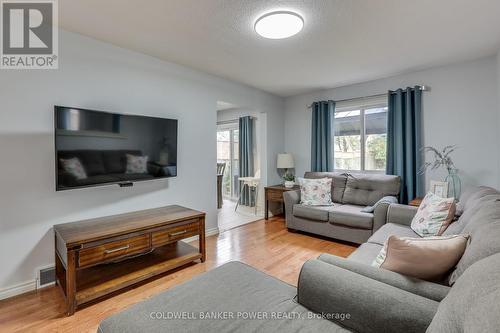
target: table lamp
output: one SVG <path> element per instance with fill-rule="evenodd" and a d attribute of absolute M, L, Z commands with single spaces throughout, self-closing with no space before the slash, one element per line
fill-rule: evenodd
<path fill-rule="evenodd" d="M 288 169 L 294 168 L 294 162 L 293 155 L 289 153 L 279 153 L 277 159 L 277 168 L 280 169 L 285 169 L 285 173 L 283 177 L 285 181 L 285 187 L 289 188 L 294 186 L 295 184 L 293 175 L 289 175 L 288 173 Z"/>

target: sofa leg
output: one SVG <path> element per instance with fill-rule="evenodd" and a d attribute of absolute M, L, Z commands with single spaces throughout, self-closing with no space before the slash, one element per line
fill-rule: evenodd
<path fill-rule="evenodd" d="M 297 233 L 297 230 L 296 229 L 288 228 L 287 227 L 288 232 L 295 233 Z"/>

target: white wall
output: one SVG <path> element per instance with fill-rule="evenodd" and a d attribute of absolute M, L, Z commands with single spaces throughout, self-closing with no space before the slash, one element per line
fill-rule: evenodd
<path fill-rule="evenodd" d="M 497 93 L 498 113 L 498 118 L 499 122 L 498 123 L 497 128 L 500 129 L 500 49 L 497 55 Z M 498 158 L 498 164 L 497 169 L 500 170 L 500 148 L 497 148 Z M 500 177 L 499 175 L 498 185 L 497 189 L 498 187 L 500 190 Z"/>
<path fill-rule="evenodd" d="M 311 111 L 306 108 L 314 101 L 325 99 L 339 100 L 383 93 L 390 89 L 423 84 L 430 86 L 432 90 L 423 94 L 423 110 L 424 144 L 440 147 L 454 143 L 460 147 L 453 156 L 465 186 L 472 184 L 498 186 L 500 181 L 500 172 L 498 165 L 500 151 L 498 147 L 499 137 L 499 124 L 497 80 L 497 60 L 495 56 L 470 62 L 450 65 L 334 89 L 318 91 L 313 93 L 287 98 L 285 102 L 285 150 L 295 154 L 296 164 L 296 173 L 300 175 L 310 169 L 310 143 Z M 444 179 L 444 172 L 428 174 L 427 179 Z"/>
<path fill-rule="evenodd" d="M 53 263 L 53 242 L 52 225 L 60 223 L 171 204 L 180 204 L 207 212 L 207 229 L 216 228 L 216 101 L 222 100 L 267 114 L 269 133 L 263 133 L 274 142 L 267 147 L 266 158 L 283 150 L 283 100 L 255 89 L 78 35 L 62 31 L 60 38 L 60 66 L 59 70 L 1 71 L 0 78 L 0 212 L 0 290 L 34 280 L 35 268 Z M 53 108 L 55 104 L 126 113 L 175 118 L 179 119 L 178 162 L 178 177 L 159 181 L 138 183 L 133 188 L 121 188 L 114 186 L 55 192 L 54 163 Z M 268 182 L 279 181 L 275 165 L 266 163 Z"/>

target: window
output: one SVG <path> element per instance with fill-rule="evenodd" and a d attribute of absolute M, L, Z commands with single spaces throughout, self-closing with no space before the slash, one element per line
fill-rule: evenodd
<path fill-rule="evenodd" d="M 371 103 L 361 100 L 356 103 L 350 102 L 350 105 L 342 105 L 341 101 L 335 111 L 334 134 L 334 166 L 335 170 L 384 172 L 386 167 L 387 127 L 387 103 L 382 101 L 374 101 Z"/>
<path fill-rule="evenodd" d="M 217 132 L 217 163 L 226 163 L 225 171 L 224 171 L 222 187 L 223 196 L 229 199 L 237 198 L 239 191 L 239 182 L 237 181 L 239 173 L 239 157 L 238 146 L 239 134 L 238 125 L 237 123 L 231 126 L 226 126 L 223 128 L 219 128 Z"/>

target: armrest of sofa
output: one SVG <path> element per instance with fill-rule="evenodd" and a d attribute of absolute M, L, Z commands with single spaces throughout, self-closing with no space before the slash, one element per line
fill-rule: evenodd
<path fill-rule="evenodd" d="M 392 204 L 388 207 L 387 216 L 387 223 L 392 223 L 405 225 L 410 226 L 411 222 L 417 211 L 418 207 L 411 206 L 399 204 Z"/>
<path fill-rule="evenodd" d="M 425 332 L 437 310 L 439 303 L 353 272 L 318 260 L 309 260 L 303 266 L 299 277 L 298 288 L 298 302 L 311 310 L 322 314 L 338 324 L 358 332 Z M 342 314 L 349 315 L 348 319 L 340 322 L 335 321 L 336 314 Z"/>
<path fill-rule="evenodd" d="M 292 191 L 287 191 L 283 193 L 284 202 L 285 206 L 285 214 L 286 222 L 287 226 L 289 226 L 293 218 L 293 206 L 296 204 L 300 203 L 300 190 L 290 190 Z"/>
<path fill-rule="evenodd" d="M 380 202 L 375 205 L 373 213 L 373 227 L 372 231 L 373 233 L 383 226 L 387 221 L 387 215 L 388 209 L 391 203 L 387 202 Z"/>
<path fill-rule="evenodd" d="M 445 298 L 451 287 L 403 275 L 398 273 L 357 262 L 340 257 L 328 254 L 321 254 L 318 258 L 318 260 L 322 261 L 367 277 L 373 279 L 426 298 L 439 302 Z"/>

